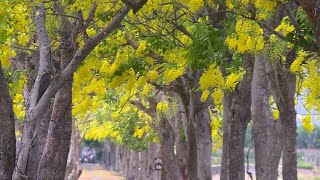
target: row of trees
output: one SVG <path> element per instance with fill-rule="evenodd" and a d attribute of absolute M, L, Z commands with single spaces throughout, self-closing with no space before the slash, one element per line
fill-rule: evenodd
<path fill-rule="evenodd" d="M 127 153 L 130 162 L 143 156 L 149 156 L 148 167 L 152 168 L 151 160 L 155 154 L 161 152 L 163 162 L 162 179 L 211 179 L 211 151 L 222 146 L 221 179 L 245 179 L 244 150 L 246 129 L 249 122 L 253 122 L 253 133 L 257 179 L 277 179 L 279 160 L 283 156 L 283 179 L 297 180 L 296 133 L 296 121 L 295 100 L 298 95 L 304 96 L 307 111 L 319 110 L 320 78 L 318 69 L 319 65 L 320 30 L 319 2 L 315 0 L 281 1 L 273 0 L 246 0 L 242 1 L 230 0 L 142 0 L 102 1 L 98 0 L 52 1 L 14 1 L 0 1 L 0 7 L 7 7 L 0 10 L 0 57 L 1 61 L 0 84 L 0 127 L 1 141 L 0 176 L 4 179 L 51 179 L 78 178 L 80 171 L 78 161 L 79 144 L 83 138 L 100 140 L 107 137 L 123 147 L 118 150 Z M 303 128 L 312 132 L 311 114 L 303 117 Z M 16 155 L 16 132 L 22 135 Z M 148 153 L 135 154 L 131 151 L 142 151 L 147 149 Z M 154 142 L 159 142 L 161 151 L 155 147 Z M 136 178 L 140 178 L 131 173 L 125 173 Z"/>

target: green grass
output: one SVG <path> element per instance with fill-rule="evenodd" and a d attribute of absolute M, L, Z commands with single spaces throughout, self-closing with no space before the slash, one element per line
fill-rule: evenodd
<path fill-rule="evenodd" d="M 320 177 L 312 176 L 299 175 L 298 178 L 300 180 L 320 180 Z"/>
<path fill-rule="evenodd" d="M 298 161 L 297 167 L 299 168 L 306 169 L 313 169 L 314 165 L 313 163 L 301 161 Z"/>

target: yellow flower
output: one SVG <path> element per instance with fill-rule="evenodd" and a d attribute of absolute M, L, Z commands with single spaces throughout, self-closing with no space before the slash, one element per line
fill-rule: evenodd
<path fill-rule="evenodd" d="M 155 70 L 153 70 L 149 72 L 147 76 L 148 76 L 149 79 L 153 81 L 158 79 L 158 72 Z"/>
<path fill-rule="evenodd" d="M 295 30 L 293 25 L 288 24 L 286 20 L 288 19 L 288 16 L 286 17 L 282 20 L 282 22 L 275 30 L 275 31 L 280 32 L 285 36 L 289 33 L 294 31 Z"/>
<path fill-rule="evenodd" d="M 299 51 L 298 54 L 297 58 L 294 61 L 291 65 L 290 68 L 290 72 L 295 73 L 299 72 L 301 65 L 304 60 L 306 55 L 307 55 L 306 52 L 302 51 Z"/>
<path fill-rule="evenodd" d="M 273 111 L 273 116 L 274 120 L 277 120 L 279 117 L 279 109 L 278 111 L 277 109 Z"/>
<path fill-rule="evenodd" d="M 233 2 L 232 4 L 232 0 L 226 0 L 226 5 L 230 11 L 231 10 L 234 8 Z"/>
<path fill-rule="evenodd" d="M 179 69 L 172 68 L 168 68 L 170 69 L 166 69 L 164 72 L 164 79 L 167 84 L 171 83 L 173 81 L 183 74 L 184 70 L 183 68 L 177 68 Z"/>
<path fill-rule="evenodd" d="M 142 41 L 136 51 L 136 55 L 138 56 L 142 56 L 142 52 L 146 49 L 146 42 L 144 41 Z"/>
<path fill-rule="evenodd" d="M 219 90 L 215 90 L 212 94 L 212 97 L 213 101 L 216 106 L 222 105 L 223 97 L 223 91 L 221 89 L 217 89 Z"/>
<path fill-rule="evenodd" d="M 210 91 L 209 90 L 205 90 L 204 92 L 203 90 L 201 97 L 201 101 L 204 102 L 207 100 L 209 95 L 210 95 Z"/>
<path fill-rule="evenodd" d="M 168 111 L 169 107 L 169 106 L 168 102 L 164 101 L 162 101 L 158 103 L 156 107 L 157 111 L 162 112 L 160 113 L 164 113 Z"/>
<path fill-rule="evenodd" d="M 231 50 L 236 51 L 240 53 L 251 52 L 255 53 L 260 51 L 263 49 L 264 45 L 263 31 L 257 23 L 249 20 L 241 18 L 237 20 L 235 29 L 236 33 L 231 35 L 227 37 L 225 42 Z"/>
<path fill-rule="evenodd" d="M 310 114 L 309 113 L 306 117 L 302 118 L 302 125 L 305 130 L 311 133 L 314 129 L 314 125 L 312 123 L 311 119 L 312 119 Z"/>
<path fill-rule="evenodd" d="M 230 91 L 234 91 L 237 85 L 242 78 L 245 73 L 246 72 L 242 72 L 235 74 L 236 73 L 231 73 L 229 76 L 228 74 L 225 85 L 226 90 Z"/>
<path fill-rule="evenodd" d="M 23 98 L 22 94 L 18 93 L 19 94 L 16 94 L 14 99 L 13 102 L 14 103 L 18 103 L 23 101 Z"/>
<path fill-rule="evenodd" d="M 205 71 L 202 75 L 199 81 L 200 88 L 201 90 L 205 90 L 211 88 L 213 88 L 222 87 L 224 83 L 222 74 L 220 70 L 214 65 L 211 65 L 208 70 Z"/>
<path fill-rule="evenodd" d="M 132 90 L 136 82 L 136 78 L 134 77 L 130 77 L 128 80 L 127 84 L 126 89 L 130 91 L 131 90 Z"/>

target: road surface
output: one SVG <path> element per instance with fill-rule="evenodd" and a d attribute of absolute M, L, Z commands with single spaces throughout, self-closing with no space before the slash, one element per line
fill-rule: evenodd
<path fill-rule="evenodd" d="M 106 170 L 101 166 L 97 164 L 83 164 L 83 171 L 81 175 L 79 180 L 122 180 L 126 179 L 118 175 L 114 172 Z"/>

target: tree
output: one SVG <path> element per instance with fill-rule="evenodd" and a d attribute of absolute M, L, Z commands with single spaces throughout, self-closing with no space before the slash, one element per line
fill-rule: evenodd
<path fill-rule="evenodd" d="M 46 11 L 43 4 L 40 3 L 32 7 L 36 7 L 35 12 L 35 21 L 37 33 L 37 39 L 39 43 L 40 61 L 37 77 L 28 97 L 26 97 L 27 101 L 27 110 L 22 139 L 16 166 L 13 179 L 20 179 L 26 176 L 35 177 L 34 172 L 27 173 L 27 166 L 33 164 L 28 164 L 28 155 L 30 152 L 33 142 L 35 129 L 37 123 L 45 111 L 48 107 L 50 100 L 59 90 L 73 74 L 79 65 L 100 42 L 111 33 L 118 28 L 121 22 L 130 9 L 127 5 L 123 5 L 108 26 L 107 26 L 98 33 L 83 44 L 75 54 L 74 52 L 71 56 L 62 54 L 60 55 L 65 56 L 66 60 L 60 60 L 63 64 L 61 72 L 52 79 L 50 84 L 46 84 L 51 78 L 51 71 L 52 67 L 51 62 L 52 57 L 51 52 L 52 52 L 50 43 L 47 35 L 48 33 L 45 27 L 45 15 Z M 93 19 L 95 5 L 93 5 L 93 11 L 86 20 L 86 24 L 84 24 L 79 20 L 71 37 L 75 38 L 84 31 L 88 28 Z M 46 169 L 50 167 L 41 165 L 51 158 L 44 158 L 47 156 L 54 156 L 55 151 L 45 152 L 42 158 L 44 162 L 40 161 L 40 165 L 38 169 L 38 173 L 40 179 L 50 174 L 45 174 L 48 172 L 52 173 L 52 169 Z M 52 127 L 54 124 L 49 127 L 47 142 L 51 138 L 54 142 L 55 138 L 61 138 L 59 137 L 53 137 L 49 135 L 58 127 Z M 66 113 L 59 111 L 60 115 L 54 113 L 55 109 L 53 109 L 53 117 L 57 115 L 57 119 Z M 69 126 L 64 126 L 65 130 L 70 133 L 71 129 L 71 124 L 69 120 Z M 141 8 L 145 2 L 141 1 L 133 6 Z M 52 144 L 47 143 L 45 148 L 45 149 L 52 149 Z M 74 47 L 75 39 L 74 38 L 72 43 L 67 45 L 68 47 Z M 58 4 L 52 3 L 48 6 L 59 6 L 59 2 Z M 68 145 L 64 151 L 67 156 L 68 152 Z M 70 137 L 67 137 L 66 144 L 69 144 Z M 61 177 L 64 177 L 64 171 L 63 169 Z M 71 38 L 67 36 L 62 38 L 70 39 Z M 78 19 L 83 17 L 80 15 Z M 56 174 L 54 175 L 58 176 L 61 174 Z M 36 169 L 38 168 L 28 168 L 31 169 Z M 58 103 L 57 106 L 61 107 Z M 66 156 L 64 162 L 66 162 Z M 56 163 L 54 166 L 58 166 Z M 67 103 L 66 105 L 71 105 Z"/>

